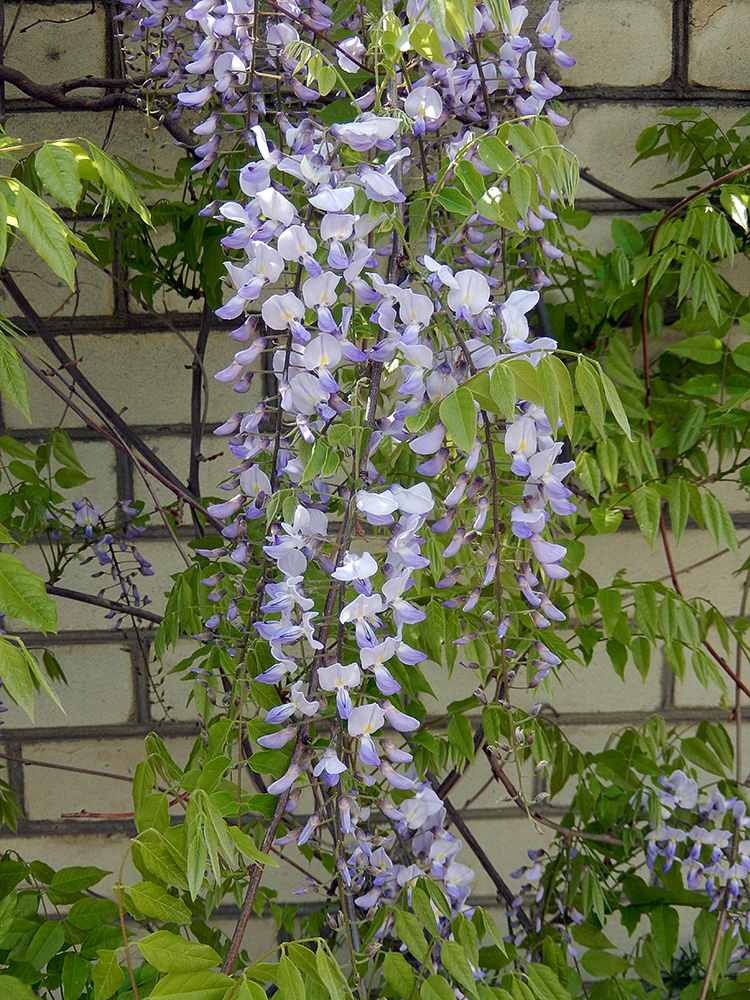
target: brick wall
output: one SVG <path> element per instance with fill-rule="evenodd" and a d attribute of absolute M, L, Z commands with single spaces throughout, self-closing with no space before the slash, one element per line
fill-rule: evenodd
<path fill-rule="evenodd" d="M 570 123 L 565 140 L 595 177 L 634 196 L 649 196 L 651 185 L 669 178 L 661 161 L 648 161 L 628 170 L 637 132 L 655 122 L 659 111 L 679 104 L 698 105 L 727 122 L 747 110 L 750 49 L 737 27 L 748 7 L 742 0 L 570 0 L 564 6 L 565 22 L 574 34 L 566 48 L 579 64 L 563 73 Z M 34 726 L 15 708 L 5 715 L 2 750 L 10 756 L 131 777 L 146 733 L 157 728 L 178 759 L 186 757 L 195 729 L 179 684 L 148 662 L 134 632 L 110 632 L 99 609 L 61 600 L 59 634 L 48 639 L 70 682 L 61 692 L 66 717 L 40 698 Z M 74 299 L 44 267 L 17 245 L 7 265 L 51 329 L 81 361 L 81 368 L 116 408 L 127 405 L 126 419 L 183 479 L 188 475 L 191 352 L 177 334 L 194 343 L 199 315 L 172 309 L 155 318 L 129 303 L 116 280 L 85 264 L 81 266 L 79 295 Z M 2 835 L 2 845 L 58 866 L 92 862 L 117 872 L 134 830 L 127 819 L 85 821 L 60 816 L 82 810 L 120 814 L 130 809 L 129 783 L 111 778 L 10 762 L 8 770 L 26 811 L 16 838 Z M 691 676 L 680 686 L 668 666 L 657 658 L 645 685 L 631 667 L 621 683 L 601 656 L 575 678 L 566 676 L 553 701 L 559 720 L 579 746 L 595 749 L 618 727 L 658 710 L 673 724 L 726 715 L 717 692 L 706 692 Z M 110 3 L 81 2 L 23 4 L 5 60 L 38 82 L 53 82 L 86 73 L 117 75 L 119 67 L 109 34 Z M 55 112 L 7 86 L 2 97 L 8 134 L 26 139 L 87 135 L 113 153 L 162 169 L 180 156 L 168 134 L 148 128 L 135 112 L 100 115 Z M 98 439 L 41 386 L 32 385 L 32 428 L 7 406 L 1 413 L 4 429 L 33 444 L 61 420 L 73 439 L 85 468 L 96 477 L 97 501 L 147 496 L 128 459 Z M 482 790 L 487 775 L 477 766 L 452 795 L 456 806 L 472 800 L 464 812 L 500 871 L 506 874 L 521 864 L 536 835 L 518 809 L 501 801 L 496 786 Z M 703 533 L 688 530 L 676 554 L 686 595 L 711 595 L 728 615 L 736 614 L 740 590 L 731 574 L 736 565 L 728 553 L 715 560 L 713 543 Z M 625 529 L 589 544 L 588 571 L 604 586 L 622 566 L 641 577 L 667 577 L 663 558 L 636 533 Z M 170 575 L 183 565 L 163 532 L 155 526 L 140 546 L 158 573 L 147 582 L 154 609 L 161 610 Z M 595 215 L 585 238 L 606 248 L 612 214 L 638 214 L 632 206 L 582 182 L 578 204 Z M 209 400 L 209 428 L 236 408 L 229 391 L 216 385 Z M 750 525 L 744 495 L 730 490 L 724 496 L 744 542 Z M 209 336 L 207 372 L 223 367 L 230 351 L 219 329 Z M 302 878 L 295 870 L 282 867 L 270 879 L 286 900 Z M 225 462 L 203 465 L 202 489 L 208 494 L 221 479 Z M 96 593 L 88 567 L 80 567 L 64 582 Z M 494 891 L 481 871 L 474 892 L 475 900 L 492 906 Z M 266 921 L 252 930 L 260 952 L 272 929 Z M 4 3 L 5 33 L 17 13 L 17 3 Z M 462 678 L 436 683 L 451 698 Z M 659 198 L 677 197 L 680 187 L 662 189 Z M 9 316 L 16 313 L 11 302 L 1 302 Z"/>

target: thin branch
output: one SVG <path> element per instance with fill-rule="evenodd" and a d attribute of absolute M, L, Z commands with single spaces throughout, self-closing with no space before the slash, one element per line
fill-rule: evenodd
<path fill-rule="evenodd" d="M 507 906 L 512 907 L 516 896 L 496 869 L 459 812 L 446 796 L 442 801 L 449 817 L 477 858 L 479 862 Z M 531 920 L 523 910 L 518 909 L 516 914 L 520 922 L 527 931 L 531 929 Z M 440 784 L 436 776 L 427 771 L 426 776 L 435 790 Z"/>
<path fill-rule="evenodd" d="M 35 333 L 92 403 L 105 420 L 111 425 L 124 440 L 147 459 L 149 463 L 185 495 L 195 499 L 170 469 L 154 453 L 141 438 L 122 418 L 95 388 L 50 332 L 7 270 L 0 267 L 0 281 L 5 286 L 14 302 L 19 308 Z"/>
<path fill-rule="evenodd" d="M 27 758 L 0 752 L 0 759 L 21 764 L 25 766 L 38 766 L 68 772 L 77 773 L 123 781 L 133 784 L 133 777 L 115 773 L 83 768 Z"/>
<path fill-rule="evenodd" d="M 133 454 L 130 448 L 116 436 L 97 424 L 67 395 L 59 388 L 50 376 L 40 369 L 16 346 L 16 351 L 19 357 L 29 370 L 34 374 L 74 412 L 83 420 L 86 425 L 119 450 L 133 458 Z M 214 518 L 184 490 L 180 490 L 174 483 L 144 461 L 138 458 L 134 459 L 137 467 L 152 476 L 164 486 L 199 512 L 203 514 L 218 531 L 224 526 Z M 75 388 L 62 381 L 70 393 L 76 394 Z M 60 373 L 52 373 L 61 379 Z"/>
<path fill-rule="evenodd" d="M 59 597 L 117 612 L 121 614 L 151 622 L 157 625 L 163 623 L 163 617 L 153 612 L 96 596 L 46 583 L 45 588 L 47 593 L 51 596 Z"/>
<path fill-rule="evenodd" d="M 200 496 L 200 454 L 204 424 L 201 395 L 205 380 L 205 369 L 204 362 L 207 343 L 210 331 L 213 311 L 206 300 L 204 302 L 199 331 L 195 349 L 195 356 L 192 367 L 191 418 L 191 436 L 188 490 L 196 496 Z"/>
<path fill-rule="evenodd" d="M 537 811 L 529 809 L 528 805 L 505 772 L 503 768 L 495 758 L 489 748 L 485 748 L 485 754 L 490 764 L 493 778 L 503 784 L 510 798 L 524 814 L 529 816 L 536 822 L 553 830 L 570 839 L 580 839 L 609 844 L 617 846 L 623 846 L 623 841 L 608 834 L 598 834 L 567 827 L 550 820 Z"/>
<path fill-rule="evenodd" d="M 600 180 L 590 173 L 588 168 L 583 167 L 579 170 L 580 178 L 599 190 L 623 202 L 645 211 L 662 210 L 665 208 L 664 203 L 636 197 L 628 194 Z"/>
<path fill-rule="evenodd" d="M 181 145 L 190 151 L 197 145 L 196 140 L 186 132 L 170 118 L 169 110 L 165 108 L 157 110 L 150 108 L 136 95 L 113 92 L 98 96 L 70 96 L 68 90 L 86 87 L 118 88 L 136 82 L 128 80 L 120 81 L 107 78 L 81 78 L 66 83 L 50 85 L 41 84 L 31 80 L 19 70 L 0 64 L 0 81 L 10 83 L 27 96 L 63 111 L 77 111 L 90 112 L 109 111 L 117 109 L 136 110 L 156 119 Z"/>

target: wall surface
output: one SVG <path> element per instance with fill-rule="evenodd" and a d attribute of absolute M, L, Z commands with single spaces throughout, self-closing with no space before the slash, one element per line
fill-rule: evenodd
<path fill-rule="evenodd" d="M 59 634 L 48 639 L 70 682 L 60 691 L 67 716 L 40 699 L 35 725 L 14 708 L 5 715 L 0 750 L 11 757 L 7 770 L 21 797 L 25 814 L 16 837 L 0 834 L 1 845 L 58 866 L 93 862 L 117 872 L 134 830 L 128 818 L 85 820 L 63 815 L 80 812 L 127 813 L 131 804 L 128 778 L 141 758 L 144 735 L 157 729 L 178 759 L 186 757 L 196 731 L 183 688 L 149 659 L 133 630 L 111 631 L 100 609 L 62 600 Z M 670 179 L 661 161 L 648 161 L 629 170 L 635 137 L 667 108 L 684 105 L 706 108 L 722 122 L 731 122 L 749 109 L 750 47 L 738 26 L 748 15 L 746 0 L 571 0 L 563 5 L 564 22 L 574 34 L 566 48 L 579 64 L 562 78 L 570 121 L 565 140 L 595 180 L 636 198 L 653 197 L 652 185 Z M 84 263 L 76 297 L 20 247 L 14 247 L 7 266 L 47 324 L 114 407 L 129 406 L 125 416 L 158 454 L 186 478 L 189 452 L 190 343 L 195 343 L 200 307 L 177 312 L 173 301 L 155 318 L 124 295 L 117 260 L 108 276 Z M 619 727 L 659 710 L 671 724 L 683 725 L 704 717 L 727 718 L 718 690 L 705 691 L 691 676 L 681 685 L 664 662 L 655 663 L 645 685 L 630 665 L 622 683 L 601 659 L 555 690 L 555 717 L 580 747 L 597 748 Z M 69 2 L 23 4 L 4 61 L 41 84 L 91 73 L 111 78 L 121 72 L 110 37 L 110 3 Z M 7 134 L 27 139 L 85 135 L 146 167 L 175 162 L 181 154 L 166 131 L 147 128 L 137 111 L 102 114 L 59 111 L 7 84 L 2 95 Z M 149 498 L 129 459 L 98 439 L 55 397 L 32 385 L 32 428 L 9 406 L 1 412 L 3 431 L 35 444 L 59 421 L 70 431 L 83 465 L 95 479 L 98 503 L 109 504 L 116 498 Z M 507 874 L 524 862 L 526 850 L 541 841 L 519 810 L 505 802 L 479 763 L 451 795 L 489 849 L 496 866 Z M 717 560 L 709 537 L 688 529 L 676 553 L 686 595 L 711 596 L 726 614 L 737 615 L 740 588 L 731 575 L 735 565 L 726 552 Z M 667 577 L 663 557 L 636 533 L 623 529 L 590 544 L 588 570 L 604 586 L 624 567 L 636 578 Z M 612 214 L 637 216 L 641 209 L 591 183 L 581 183 L 578 205 L 595 215 L 585 240 L 606 248 Z M 154 610 L 161 611 L 170 574 L 180 570 L 182 564 L 164 533 L 155 527 L 139 545 L 158 573 L 144 582 Z M 209 429 L 237 408 L 229 390 L 217 385 L 210 390 Z M 722 496 L 735 517 L 741 544 L 750 538 L 746 496 L 730 489 Z M 210 336 L 206 364 L 209 375 L 226 364 L 231 349 L 218 325 Z M 271 880 L 286 900 L 302 880 L 299 872 L 283 865 Z M 213 493 L 227 463 L 225 455 L 202 466 L 202 491 Z M 91 578 L 94 566 L 76 568 L 65 584 L 96 594 L 101 583 Z M 492 906 L 492 885 L 479 873 L 472 899 Z M 261 951 L 272 930 L 267 920 L 252 927 L 252 948 Z M 436 685 L 453 698 L 463 681 L 436 678 Z M 4 3 L 5 34 L 17 16 L 18 3 Z M 677 184 L 658 190 L 658 199 L 671 201 L 683 190 Z M 41 764 L 74 766 L 97 774 L 48 769 Z M 209 455 L 222 450 L 209 435 L 205 450 Z M 11 301 L 0 302 L 9 316 L 18 315 Z M 28 642 L 39 647 L 41 637 L 29 634 Z"/>

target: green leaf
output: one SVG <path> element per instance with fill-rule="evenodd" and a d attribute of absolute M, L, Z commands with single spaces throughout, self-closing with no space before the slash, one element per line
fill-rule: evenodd
<path fill-rule="evenodd" d="M 484 179 L 474 165 L 467 160 L 462 160 L 455 166 L 455 174 L 460 180 L 472 200 L 477 201 L 483 198 L 486 189 Z"/>
<path fill-rule="evenodd" d="M 479 154 L 482 161 L 486 166 L 500 174 L 507 172 L 516 165 L 517 161 L 516 155 L 512 152 L 506 143 L 496 137 L 492 136 L 480 141 L 479 146 Z"/>
<path fill-rule="evenodd" d="M 146 961 L 161 972 L 198 972 L 221 963 L 221 958 L 215 950 L 208 945 L 186 940 L 180 936 L 165 930 L 160 930 L 149 935 L 136 943 Z"/>
<path fill-rule="evenodd" d="M 277 984 L 284 1000 L 305 1000 L 305 985 L 301 974 L 295 965 L 287 955 L 282 955 L 279 962 Z"/>
<path fill-rule="evenodd" d="M 453 187 L 448 187 L 441 190 L 436 197 L 439 204 L 452 214 L 460 215 L 467 218 L 476 212 L 476 210 L 472 202 L 467 199 L 459 190 Z"/>
<path fill-rule="evenodd" d="M 642 248 L 644 241 L 644 235 L 630 222 L 624 219 L 614 218 L 611 224 L 611 231 L 612 237 L 616 245 L 622 249 L 629 257 L 633 257 Z"/>
<path fill-rule="evenodd" d="M 591 418 L 599 432 L 604 436 L 604 406 L 600 387 L 596 372 L 592 365 L 583 358 L 579 358 L 575 372 L 575 384 L 580 396 L 584 408 Z"/>
<path fill-rule="evenodd" d="M 670 968 L 677 949 L 679 936 L 679 914 L 672 906 L 662 905 L 655 908 L 649 915 L 651 926 L 653 942 L 659 957 L 666 968 Z"/>
<path fill-rule="evenodd" d="M 441 961 L 445 969 L 462 988 L 472 996 L 477 997 L 477 989 L 472 970 L 463 948 L 458 941 L 444 941 L 440 948 Z"/>
<path fill-rule="evenodd" d="M 395 910 L 395 916 L 396 930 L 398 937 L 416 959 L 421 963 L 427 960 L 428 944 L 425 938 L 422 928 L 417 919 L 413 914 L 400 910 Z"/>
<path fill-rule="evenodd" d="M 559 416 L 559 402 L 560 392 L 558 371 L 552 362 L 552 355 L 544 353 L 537 366 L 537 377 L 539 386 L 543 399 L 543 407 L 552 428 L 557 428 Z"/>
<path fill-rule="evenodd" d="M 140 912 L 147 917 L 178 923 L 184 923 L 190 921 L 190 910 L 182 900 L 172 895 L 164 888 L 154 883 L 146 881 L 131 887 L 129 892 L 133 902 Z"/>
<path fill-rule="evenodd" d="M 444 398 L 440 405 L 440 418 L 450 434 L 457 448 L 465 452 L 470 452 L 474 445 L 477 434 L 477 412 L 474 400 L 469 390 L 465 387 L 460 387 Z"/>
<path fill-rule="evenodd" d="M 614 533 L 619 527 L 623 519 L 623 512 L 618 508 L 602 506 L 596 507 L 589 507 L 589 514 L 592 524 L 595 528 L 598 534 L 607 534 Z"/>
<path fill-rule="evenodd" d="M 566 990 L 553 970 L 546 965 L 534 962 L 527 965 L 526 972 L 531 985 L 543 1000 L 571 1000 L 571 994 Z"/>
<path fill-rule="evenodd" d="M 516 411 L 516 390 L 515 379 L 511 365 L 500 362 L 494 366 L 490 374 L 489 383 L 489 389 L 491 397 L 497 404 L 502 414 L 507 417 L 512 417 Z"/>
<path fill-rule="evenodd" d="M 3 1000 L 38 1000 L 38 995 L 34 993 L 30 986 L 14 977 L 4 975 L 0 972 L 0 984 Z"/>
<path fill-rule="evenodd" d="M 632 495 L 632 505 L 636 520 L 640 529 L 650 546 L 652 546 L 659 528 L 661 509 L 661 497 L 654 486 L 647 484 L 634 491 Z"/>
<path fill-rule="evenodd" d="M 68 952 L 63 960 L 62 977 L 61 981 L 63 992 L 64 1000 L 79 1000 L 88 981 L 91 971 L 91 964 L 75 952 Z"/>
<path fill-rule="evenodd" d="M 44 201 L 23 185 L 18 184 L 15 201 L 15 210 L 19 228 L 31 246 L 59 277 L 63 278 L 70 288 L 74 291 L 75 259 L 69 244 L 70 231 L 51 208 Z"/>
<path fill-rule="evenodd" d="M 342 1000 L 345 994 L 341 984 L 343 975 L 338 965 L 322 941 L 315 955 L 316 968 L 320 977 L 328 989 L 332 1000 Z"/>
<path fill-rule="evenodd" d="M 681 746 L 682 752 L 686 758 L 701 769 L 710 773 L 725 777 L 725 769 L 712 749 L 707 745 L 705 741 L 697 737 L 689 737 L 682 740 Z"/>
<path fill-rule="evenodd" d="M 675 540 L 678 544 L 686 527 L 689 511 L 689 504 L 688 485 L 684 478 L 680 477 L 672 481 L 669 502 L 670 521 Z"/>
<path fill-rule="evenodd" d="M 463 715 L 455 715 L 450 721 L 447 728 L 447 734 L 449 742 L 473 765 L 474 759 L 474 748 L 472 728 L 468 719 Z"/>
<path fill-rule="evenodd" d="M 449 983 L 443 976 L 437 975 L 431 975 L 422 984 L 420 988 L 420 994 L 421 1000 L 455 1000 L 455 995 Z"/>
<path fill-rule="evenodd" d="M 7 553 L 0 552 L 0 607 L 3 613 L 45 633 L 49 631 L 55 632 L 57 628 L 57 607 L 54 601 L 47 595 L 42 578 L 28 568 L 17 558 Z"/>
<path fill-rule="evenodd" d="M 278 864 L 270 855 L 263 852 L 257 847 L 250 836 L 234 826 L 228 826 L 227 831 L 231 839 L 240 853 L 258 863 L 271 867 L 278 867 Z"/>
<path fill-rule="evenodd" d="M 19 647 L 4 638 L 0 638 L 0 675 L 3 679 L 6 691 L 33 722 L 34 720 L 34 689 L 32 677 L 27 658 Z"/>
<path fill-rule="evenodd" d="M 703 967 L 708 968 L 718 927 L 718 920 L 716 916 L 706 910 L 701 910 L 695 921 L 693 930 L 695 942 Z M 720 938 L 719 946 L 715 958 L 711 978 L 711 987 L 715 988 L 717 979 L 726 972 L 735 944 L 735 940 L 730 933 L 723 933 Z"/>
<path fill-rule="evenodd" d="M 660 992 L 663 988 L 663 982 L 661 976 L 661 967 L 657 952 L 653 942 L 647 938 L 642 942 L 641 955 L 636 958 L 634 962 L 634 970 L 637 975 L 651 985 L 655 986 Z"/>
<path fill-rule="evenodd" d="M 40 576 L 29 569 L 18 559 L 7 552 L 0 552 L 0 607 L 3 613 L 45 633 L 57 631 L 57 606 L 44 588 L 44 582 Z"/>
<path fill-rule="evenodd" d="M 0 332 L 0 390 L 10 403 L 18 409 L 30 423 L 29 392 L 28 379 L 18 354 L 10 339 Z"/>
<path fill-rule="evenodd" d="M 407 1000 L 412 996 L 415 983 L 415 974 L 413 969 L 402 954 L 395 952 L 388 952 L 385 956 L 382 970 L 384 979 L 394 991 L 397 997 Z"/>
<path fill-rule="evenodd" d="M 439 37 L 434 27 L 424 22 L 419 22 L 412 26 L 409 36 L 412 47 L 422 56 L 429 61 L 446 64 Z"/>
<path fill-rule="evenodd" d="M 648 640 L 645 636 L 634 636 L 631 640 L 631 653 L 633 657 L 634 663 L 641 677 L 645 681 L 649 672 L 651 660 L 651 646 Z"/>
<path fill-rule="evenodd" d="M 628 962 L 622 957 L 600 950 L 593 950 L 586 952 L 581 959 L 581 964 L 587 973 L 597 978 L 622 975 L 628 969 Z"/>
<path fill-rule="evenodd" d="M 717 338 L 706 334 L 691 337 L 671 346 L 666 347 L 666 351 L 700 363 L 709 365 L 718 363 L 723 357 L 723 343 Z"/>
<path fill-rule="evenodd" d="M 622 596 L 619 590 L 613 588 L 600 590 L 598 596 L 598 600 L 603 622 L 605 634 L 610 638 L 615 630 L 619 621 L 622 609 Z"/>
<path fill-rule="evenodd" d="M 102 950 L 97 952 L 99 961 L 92 967 L 92 974 L 96 1000 L 106 1000 L 116 992 L 124 981 L 125 976 L 124 971 L 120 966 L 118 960 L 118 950 Z"/>
<path fill-rule="evenodd" d="M 50 888 L 62 893 L 75 893 L 89 888 L 95 885 L 111 872 L 94 867 L 87 867 L 73 866 L 61 869 L 55 873 L 50 884 Z"/>
<path fill-rule="evenodd" d="M 30 964 L 39 971 L 43 969 L 63 945 L 66 937 L 62 923 L 58 921 L 47 920 L 38 929 L 25 951 L 24 960 Z"/>
<path fill-rule="evenodd" d="M 229 991 L 237 982 L 230 977 L 215 971 L 169 973 L 157 983 L 150 995 L 151 1000 L 200 1000 L 225 1000 Z"/>
<path fill-rule="evenodd" d="M 75 211 L 82 192 L 82 185 L 80 180 L 78 160 L 71 150 L 65 146 L 56 143 L 46 142 L 37 152 L 34 157 L 34 168 L 50 195 L 63 205 Z"/>
<path fill-rule="evenodd" d="M 606 400 L 613 415 L 618 424 L 627 436 L 632 440 L 632 436 L 629 421 L 618 392 L 614 384 L 604 372 L 600 370 L 600 377 Z"/>
<path fill-rule="evenodd" d="M 8 230 L 8 207 L 7 202 L 4 196 L 0 193 L 0 264 L 4 263 L 7 252 Z"/>
<path fill-rule="evenodd" d="M 136 190 L 124 171 L 104 152 L 88 140 L 84 140 L 90 149 L 92 159 L 108 192 L 124 204 L 132 208 L 147 225 L 151 225 L 151 217 L 148 210 L 138 195 Z"/>

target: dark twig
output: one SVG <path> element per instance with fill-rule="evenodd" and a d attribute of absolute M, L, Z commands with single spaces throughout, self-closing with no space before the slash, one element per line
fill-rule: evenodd
<path fill-rule="evenodd" d="M 190 492 L 196 496 L 200 496 L 200 455 L 204 423 L 204 406 L 202 406 L 202 391 L 205 381 L 205 353 L 210 330 L 213 311 L 206 300 L 204 303 L 192 369 L 191 415 L 191 436 L 189 472 L 187 485 Z"/>
<path fill-rule="evenodd" d="M 46 584 L 46 591 L 51 596 L 59 597 L 90 605 L 107 609 L 121 614 L 151 622 L 158 625 L 163 621 L 163 617 L 153 612 L 85 593 L 55 586 L 51 584 Z"/>
<path fill-rule="evenodd" d="M 583 167 L 579 170 L 580 178 L 599 190 L 623 202 L 645 211 L 664 210 L 664 202 L 660 203 L 656 201 L 636 197 L 611 186 L 592 175 L 588 168 Z"/>
<path fill-rule="evenodd" d="M 0 81 L 11 84 L 27 96 L 63 111 L 99 112 L 117 109 L 136 110 L 156 119 L 179 143 L 190 151 L 197 145 L 196 140 L 171 119 L 167 108 L 158 110 L 148 107 L 137 95 L 112 92 L 98 96 L 72 96 L 67 91 L 81 87 L 120 88 L 136 81 L 123 81 L 93 78 L 81 78 L 66 83 L 51 85 L 41 84 L 31 80 L 19 70 L 0 64 Z"/>
<path fill-rule="evenodd" d="M 180 488 L 143 460 L 134 458 L 132 450 L 115 434 L 98 425 L 83 409 L 74 402 L 70 395 L 78 395 L 75 386 L 69 385 L 62 380 L 69 394 L 65 393 L 47 373 L 43 371 L 16 346 L 17 354 L 26 367 L 56 395 L 63 400 L 68 408 L 77 414 L 84 423 L 102 438 L 135 461 L 141 470 L 154 478 L 178 497 L 204 515 L 218 531 L 224 526 L 215 519 L 183 489 Z M 56 372 L 52 375 L 61 378 L 60 373 Z M 87 401 L 81 400 L 88 405 Z"/>
<path fill-rule="evenodd" d="M 448 798 L 443 798 L 442 801 L 448 815 L 453 823 L 475 855 L 486 873 L 490 878 L 498 894 L 509 908 L 513 905 L 515 895 L 494 866 L 459 812 L 453 805 Z M 529 917 L 523 910 L 517 909 L 516 915 L 526 930 L 530 930 L 532 925 Z M 427 771 L 426 776 L 435 790 L 440 784 L 436 776 Z"/>
<path fill-rule="evenodd" d="M 50 332 L 6 269 L 2 268 L 0 272 L 0 280 L 7 289 L 12 299 L 20 309 L 35 333 L 92 403 L 102 416 L 131 447 L 145 457 L 151 465 L 182 492 L 196 499 L 175 475 L 128 425 L 90 382 Z"/>

